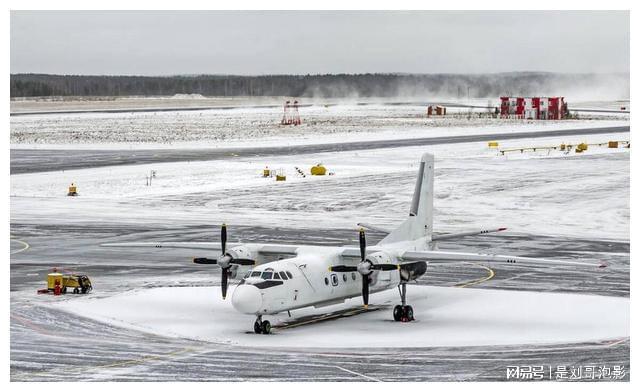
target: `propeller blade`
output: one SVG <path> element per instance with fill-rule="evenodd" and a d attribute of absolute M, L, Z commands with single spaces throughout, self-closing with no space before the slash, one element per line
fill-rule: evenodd
<path fill-rule="evenodd" d="M 194 263 L 199 264 L 217 264 L 217 260 L 216 259 L 202 258 L 194 258 L 193 261 Z"/>
<path fill-rule="evenodd" d="M 333 266 L 329 267 L 329 271 L 334 272 L 353 272 L 357 271 L 357 267 L 353 266 L 337 265 L 335 266 Z"/>
<path fill-rule="evenodd" d="M 392 264 L 373 264 L 371 267 L 372 270 L 389 271 L 400 269 L 400 265 Z"/>
<path fill-rule="evenodd" d="M 228 286 L 228 272 L 229 268 L 223 268 L 221 271 L 221 282 L 222 296 L 223 300 L 226 299 L 227 290 Z"/>
<path fill-rule="evenodd" d="M 226 254 L 227 231 L 227 229 L 226 224 L 223 223 L 221 227 L 221 252 L 223 255 Z"/>
<path fill-rule="evenodd" d="M 361 228 L 359 234 L 359 241 L 361 258 L 361 262 L 364 262 L 365 259 L 366 243 L 364 228 Z"/>
<path fill-rule="evenodd" d="M 369 276 L 365 275 L 366 276 L 362 276 L 362 292 L 363 302 L 365 309 L 368 308 L 369 296 Z"/>
<path fill-rule="evenodd" d="M 247 259 L 233 259 L 233 257 L 230 261 L 230 264 L 233 264 L 247 266 L 251 266 L 255 265 L 255 260 Z"/>

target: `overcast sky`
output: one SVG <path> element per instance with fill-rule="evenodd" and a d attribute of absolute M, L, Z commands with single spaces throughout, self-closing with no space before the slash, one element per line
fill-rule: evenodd
<path fill-rule="evenodd" d="M 140 11 L 12 11 L 11 16 L 11 73 L 22 73 L 164 75 L 177 74 L 278 74 L 394 72 L 429 73 L 473 73 L 515 71 L 599 72 L 629 72 L 630 48 L 629 13 L 625 11 L 473 12 L 412 11 L 398 12 L 358 12 L 206 11 L 162 12 Z"/>

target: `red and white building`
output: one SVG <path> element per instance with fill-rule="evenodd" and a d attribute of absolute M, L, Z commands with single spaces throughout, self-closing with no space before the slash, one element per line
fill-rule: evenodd
<path fill-rule="evenodd" d="M 551 119 L 556 120 L 565 118 L 567 111 L 567 105 L 564 100 L 564 97 L 501 97 L 500 116 L 504 118 L 536 119 L 543 120 Z"/>

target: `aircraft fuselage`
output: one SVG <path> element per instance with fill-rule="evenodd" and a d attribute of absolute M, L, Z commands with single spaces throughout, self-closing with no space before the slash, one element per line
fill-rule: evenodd
<path fill-rule="evenodd" d="M 375 271 L 366 277 L 357 272 L 332 272 L 328 270 L 330 266 L 344 262 L 337 252 L 332 254 L 328 253 L 320 255 L 310 253 L 291 258 L 271 262 L 260 265 L 248 271 L 235 289 L 232 296 L 232 303 L 235 309 L 242 313 L 260 315 L 273 314 L 310 306 L 322 307 L 342 302 L 346 299 L 362 295 L 362 279 L 370 278 L 370 292 L 377 292 L 397 287 L 400 282 L 400 271 L 396 269 L 392 271 Z M 352 264 L 357 264 L 355 259 Z"/>

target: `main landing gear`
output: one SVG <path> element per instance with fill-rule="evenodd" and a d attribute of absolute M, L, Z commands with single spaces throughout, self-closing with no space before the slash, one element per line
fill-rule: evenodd
<path fill-rule="evenodd" d="M 406 304 L 406 283 L 401 283 L 398 287 L 401 299 L 402 304 L 394 306 L 393 315 L 395 321 L 408 322 L 414 320 L 413 308 Z"/>
<path fill-rule="evenodd" d="M 254 324 L 254 332 L 257 334 L 270 334 L 271 330 L 271 325 L 269 321 L 265 320 L 263 321 L 261 315 L 259 315 L 256 320 Z"/>

